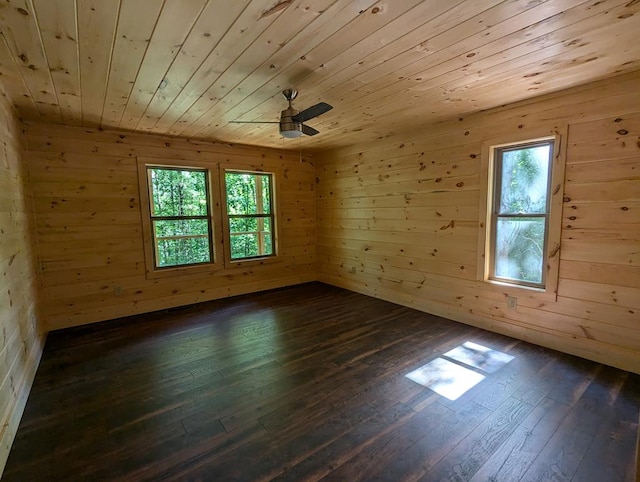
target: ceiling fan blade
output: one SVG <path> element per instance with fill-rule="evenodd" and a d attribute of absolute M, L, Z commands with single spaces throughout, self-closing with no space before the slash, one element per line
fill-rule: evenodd
<path fill-rule="evenodd" d="M 302 124 L 302 132 L 307 135 L 309 136 L 313 136 L 314 135 L 319 134 L 319 131 L 309 126 Z"/>
<path fill-rule="evenodd" d="M 293 117 L 292 120 L 296 122 L 304 122 L 311 119 L 321 115 L 334 108 L 332 106 L 323 102 L 321 102 L 302 111 Z"/>
<path fill-rule="evenodd" d="M 279 122 L 277 121 L 245 121 L 235 120 L 233 121 L 229 121 L 229 123 L 243 123 L 262 124 L 279 124 Z"/>

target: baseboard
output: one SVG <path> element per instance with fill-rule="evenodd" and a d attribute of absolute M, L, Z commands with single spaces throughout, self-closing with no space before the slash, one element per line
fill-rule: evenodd
<path fill-rule="evenodd" d="M 18 384 L 18 394 L 13 405 L 9 410 L 1 430 L 0 431 L 0 478 L 3 472 L 22 416 L 24 411 L 42 355 L 47 334 L 40 334 L 38 342 L 33 344 L 23 375 Z"/>

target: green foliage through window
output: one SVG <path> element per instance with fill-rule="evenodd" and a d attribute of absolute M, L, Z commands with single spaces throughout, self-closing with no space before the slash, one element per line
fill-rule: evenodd
<path fill-rule="evenodd" d="M 547 232 L 549 203 L 549 180 L 553 147 L 553 140 L 533 144 L 497 149 L 495 153 L 495 197 L 494 201 L 492 245 L 493 251 L 493 278 L 536 286 L 544 286 L 545 249 Z"/>
<path fill-rule="evenodd" d="M 147 167 L 156 267 L 167 267 L 207 263 L 212 261 L 211 224 L 209 213 L 209 196 L 206 170 L 179 168 Z"/>
<path fill-rule="evenodd" d="M 273 214 L 272 174 L 228 171 L 225 175 L 225 188 L 227 204 L 227 212 L 229 225 L 230 255 L 232 260 L 274 255 L 273 228 L 274 221 Z"/>

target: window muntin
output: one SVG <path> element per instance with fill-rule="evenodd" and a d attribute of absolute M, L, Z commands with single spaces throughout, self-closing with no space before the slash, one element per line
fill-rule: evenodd
<path fill-rule="evenodd" d="M 545 288 L 546 258 L 548 241 L 550 206 L 550 184 L 554 143 L 553 138 L 539 141 L 496 148 L 493 153 L 494 193 L 491 212 L 490 263 L 489 279 L 514 284 L 541 288 Z"/>
<path fill-rule="evenodd" d="M 224 176 L 225 186 L 229 239 L 231 261 L 271 256 L 275 255 L 274 230 L 275 225 L 273 203 L 273 175 L 269 173 L 263 173 L 240 171 L 226 171 Z"/>
<path fill-rule="evenodd" d="M 191 168 L 146 166 L 147 176 L 155 268 L 165 268 L 204 264 L 213 262 L 213 251 L 208 170 Z"/>

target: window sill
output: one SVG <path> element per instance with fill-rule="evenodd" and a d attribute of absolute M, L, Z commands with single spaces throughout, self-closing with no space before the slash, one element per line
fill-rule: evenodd
<path fill-rule="evenodd" d="M 259 257 L 225 261 L 225 267 L 230 269 L 234 268 L 238 268 L 250 266 L 256 266 L 274 264 L 280 261 L 280 257 L 276 255 L 271 255 L 269 256 Z"/>
<path fill-rule="evenodd" d="M 544 301 L 557 301 L 557 292 L 549 288 L 541 288 L 523 285 L 512 284 L 496 280 L 486 279 L 484 282 L 493 286 L 496 290 L 499 290 L 508 296 L 521 297 L 527 297 L 533 299 Z"/>
<path fill-rule="evenodd" d="M 153 279 L 168 278 L 182 276 L 206 274 L 215 274 L 223 267 L 218 263 L 207 263 L 207 264 L 184 266 L 169 267 L 149 270 L 146 271 L 146 279 Z"/>

